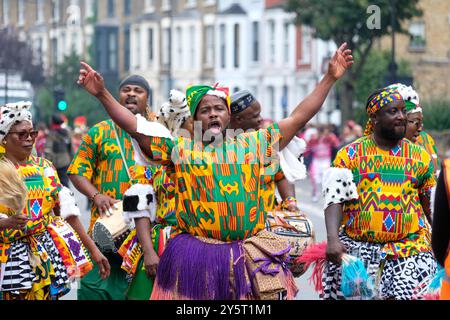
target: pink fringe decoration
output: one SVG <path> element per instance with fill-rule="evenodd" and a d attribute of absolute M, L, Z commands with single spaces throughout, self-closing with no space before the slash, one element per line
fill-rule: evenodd
<path fill-rule="evenodd" d="M 319 243 L 308 246 L 303 252 L 301 256 L 297 258 L 295 262 L 300 264 L 304 262 L 304 268 L 305 272 L 313 263 L 314 265 L 312 274 L 309 280 L 314 286 L 315 290 L 319 293 L 323 293 L 322 279 L 326 262 L 326 250 L 327 242 L 325 241 L 320 243 Z"/>
<path fill-rule="evenodd" d="M 158 282 L 156 278 L 155 281 L 153 288 L 152 293 L 150 297 L 150 300 L 173 300 L 173 292 L 172 292 L 165 290 L 158 285 Z"/>
<path fill-rule="evenodd" d="M 438 293 L 429 293 L 431 294 L 426 294 L 421 297 L 425 300 L 439 300 L 440 298 L 440 294 Z"/>
<path fill-rule="evenodd" d="M 294 278 L 291 272 L 289 271 L 287 272 L 285 272 L 281 279 L 282 279 L 283 285 L 286 288 L 287 292 L 287 300 L 293 300 L 297 294 L 299 290 L 298 289 Z"/>

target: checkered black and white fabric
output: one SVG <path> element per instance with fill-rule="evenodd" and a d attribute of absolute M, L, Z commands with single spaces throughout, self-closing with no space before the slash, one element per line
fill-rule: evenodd
<path fill-rule="evenodd" d="M 9 258 L 6 264 L 1 291 L 13 291 L 26 290 L 31 288 L 33 282 L 39 281 L 38 276 L 33 270 L 30 259 L 30 246 L 25 242 L 20 240 L 12 243 Z M 55 286 L 62 286 L 69 283 L 69 279 L 67 269 L 63 263 L 62 259 L 48 231 L 36 236 L 37 241 L 46 252 L 54 271 L 54 276 L 51 283 Z"/>
<path fill-rule="evenodd" d="M 358 257 L 363 261 L 368 273 L 372 278 L 376 286 L 376 295 L 375 299 L 388 299 L 403 300 L 420 299 L 423 294 L 425 294 L 429 283 L 431 282 L 436 271 L 436 262 L 431 252 L 422 253 L 405 258 L 397 259 L 383 259 L 382 248 L 384 244 L 356 241 L 350 238 L 341 232 L 339 236 L 342 243 L 346 246 L 348 254 Z M 345 298 L 341 290 L 341 265 L 337 265 L 331 262 L 327 262 L 322 280 L 324 291 L 320 298 L 326 300 L 343 300 Z M 361 297 L 352 297 L 349 299 L 361 299 Z"/>

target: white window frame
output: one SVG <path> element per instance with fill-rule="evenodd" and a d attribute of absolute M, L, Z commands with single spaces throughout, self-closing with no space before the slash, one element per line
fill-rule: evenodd
<path fill-rule="evenodd" d="M 206 49 L 205 58 L 205 66 L 208 67 L 213 67 L 214 65 L 214 49 L 215 43 L 214 41 L 215 37 L 214 33 L 215 33 L 214 29 L 214 25 L 210 24 L 211 25 L 205 25 L 205 51 Z"/>
<path fill-rule="evenodd" d="M 20 26 L 24 25 L 25 21 L 25 0 L 17 0 L 17 6 L 18 12 L 17 10 L 18 15 L 18 19 L 17 22 L 18 26 Z"/>
<path fill-rule="evenodd" d="M 163 66 L 166 67 L 169 65 L 170 60 L 170 56 L 169 47 L 170 49 L 169 40 L 169 32 L 170 27 L 166 27 L 162 28 L 162 57 L 161 61 Z"/>
<path fill-rule="evenodd" d="M 85 18 L 89 18 L 94 16 L 94 1 L 96 0 L 85 0 Z"/>
<path fill-rule="evenodd" d="M 149 26 L 148 28 L 147 26 L 147 59 L 149 64 L 151 65 L 154 63 L 155 57 L 155 43 L 156 31 L 154 27 L 153 26 Z M 151 38 L 150 36 L 151 34 Z"/>
<path fill-rule="evenodd" d="M 155 10 L 154 4 L 154 0 L 145 0 L 145 5 L 144 12 L 147 13 L 153 13 Z"/>
<path fill-rule="evenodd" d="M 134 51 L 135 49 L 134 56 L 134 64 L 133 68 L 136 70 L 139 70 L 142 66 L 141 60 L 142 50 L 141 44 L 142 44 L 141 30 L 140 28 L 136 28 L 133 33 L 134 33 L 134 42 L 135 46 Z"/>
<path fill-rule="evenodd" d="M 44 1 L 46 0 L 37 0 L 36 6 L 37 4 L 36 13 L 37 11 L 36 18 L 36 24 L 43 23 L 44 21 L 44 8 L 45 4 Z"/>
<path fill-rule="evenodd" d="M 255 64 L 260 62 L 261 58 L 261 22 L 257 20 L 253 21 L 251 21 L 251 62 Z M 257 34 L 255 34 L 255 24 L 257 27 Z M 256 58 L 255 55 L 255 47 L 256 49 Z"/>
<path fill-rule="evenodd" d="M 71 34 L 71 51 L 75 52 L 76 54 L 80 53 L 78 51 L 79 33 L 77 31 L 73 31 Z"/>
<path fill-rule="evenodd" d="M 9 23 L 9 8 L 10 10 L 9 3 L 10 5 L 9 0 L 3 0 L 2 6 L 3 12 L 3 21 L 4 25 L 8 25 Z"/>
<path fill-rule="evenodd" d="M 196 42 L 197 44 L 196 37 L 196 30 L 197 32 L 195 25 L 190 25 L 188 29 L 189 35 L 189 40 L 190 38 L 189 45 L 189 53 L 190 69 L 195 69 L 196 67 Z"/>
<path fill-rule="evenodd" d="M 276 114 L 276 99 L 275 94 L 276 96 L 275 88 L 273 85 L 269 85 L 268 87 L 267 85 L 267 90 L 269 106 L 270 110 L 269 111 L 269 115 L 271 119 L 271 120 L 275 120 Z"/>
<path fill-rule="evenodd" d="M 178 25 L 175 29 L 175 39 L 174 43 L 175 45 L 175 56 L 176 56 L 175 60 L 176 64 L 176 68 L 181 69 L 183 68 L 183 29 L 181 25 Z"/>
<path fill-rule="evenodd" d="M 242 64 L 241 53 L 242 39 L 241 34 L 242 26 L 238 23 L 234 23 L 233 26 L 233 68 L 238 69 L 240 68 Z"/>
<path fill-rule="evenodd" d="M 312 63 L 312 35 L 311 28 L 303 25 L 301 27 L 301 56 L 300 63 L 303 64 L 307 65 Z"/>
<path fill-rule="evenodd" d="M 116 0 L 112 0 L 112 2 L 111 2 L 113 6 L 112 7 L 112 15 L 110 15 L 110 8 L 109 3 L 110 5 L 110 0 L 107 0 L 106 7 L 107 5 L 106 12 L 108 18 L 113 18 L 117 17 L 118 12 L 117 8 L 118 2 L 117 4 Z"/>
<path fill-rule="evenodd" d="M 162 0 L 161 9 L 163 11 L 167 11 L 171 10 L 171 0 Z"/>
<path fill-rule="evenodd" d="M 227 65 L 227 25 L 224 23 L 220 23 L 218 32 L 219 34 L 219 43 L 218 41 L 219 49 L 219 53 L 218 51 L 219 59 L 219 63 L 220 69 L 226 69 Z"/>
<path fill-rule="evenodd" d="M 216 0 L 203 0 L 203 6 L 211 6 L 216 5 Z"/>
<path fill-rule="evenodd" d="M 60 46 L 59 55 L 58 53 L 59 58 L 58 61 L 63 61 L 65 56 L 66 56 L 67 50 L 66 51 L 67 47 L 66 44 L 67 38 L 66 31 L 62 30 L 64 31 L 61 31 L 60 38 L 59 40 L 61 45 Z"/>
<path fill-rule="evenodd" d="M 269 63 L 274 64 L 276 60 L 276 24 L 274 19 L 268 21 L 268 32 L 269 58 Z"/>
<path fill-rule="evenodd" d="M 408 32 L 410 36 L 409 44 L 409 48 L 415 50 L 424 50 L 426 47 L 426 25 L 424 21 L 411 21 L 408 30 Z M 416 42 L 419 41 L 419 43 Z"/>
<path fill-rule="evenodd" d="M 288 65 L 291 59 L 291 55 L 290 51 L 291 47 L 290 42 L 290 31 L 291 27 L 289 22 L 285 21 L 283 25 L 283 63 Z"/>
<path fill-rule="evenodd" d="M 185 8 L 189 9 L 191 8 L 195 8 L 197 5 L 197 0 L 186 0 L 185 7 Z"/>
<path fill-rule="evenodd" d="M 107 60 L 108 58 L 108 64 L 107 69 L 111 71 L 117 71 L 118 69 L 117 63 L 118 59 L 118 51 L 117 34 L 112 32 L 108 34 L 108 49 L 107 53 L 108 55 Z"/>
<path fill-rule="evenodd" d="M 53 5 L 52 16 L 52 21 L 55 22 L 59 22 L 60 20 L 60 0 L 52 0 Z"/>

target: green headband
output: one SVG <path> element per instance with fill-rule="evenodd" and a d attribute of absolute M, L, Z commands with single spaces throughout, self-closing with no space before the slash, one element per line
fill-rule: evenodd
<path fill-rule="evenodd" d="M 195 112 L 202 98 L 206 95 L 214 95 L 218 97 L 223 98 L 226 102 L 228 109 L 230 109 L 230 104 L 229 89 L 225 87 L 214 87 L 203 85 L 195 85 L 187 88 L 186 93 L 187 103 L 189 107 L 192 116 L 195 117 Z"/>

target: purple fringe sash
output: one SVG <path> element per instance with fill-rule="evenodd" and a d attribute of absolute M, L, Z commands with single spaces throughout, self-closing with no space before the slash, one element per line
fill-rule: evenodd
<path fill-rule="evenodd" d="M 160 260 L 157 272 L 157 280 L 160 287 L 164 290 L 169 291 L 173 291 L 177 288 L 176 296 L 196 300 L 235 300 L 240 299 L 252 294 L 251 286 L 245 276 L 245 267 L 244 250 L 242 246 L 242 241 L 235 241 L 230 243 L 216 244 L 206 243 L 188 234 L 180 234 L 169 241 Z M 231 251 L 233 254 L 233 260 L 234 288 L 230 288 L 230 269 Z"/>

